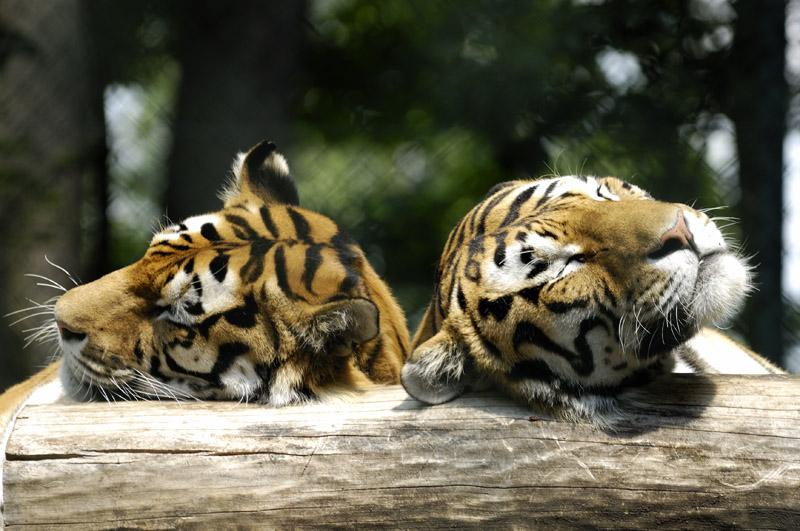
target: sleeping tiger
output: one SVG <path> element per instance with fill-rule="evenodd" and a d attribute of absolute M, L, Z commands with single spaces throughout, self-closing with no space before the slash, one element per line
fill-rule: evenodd
<path fill-rule="evenodd" d="M 691 372 L 762 373 L 782 372 L 762 358 L 704 326 L 732 316 L 751 287 L 748 264 L 731 251 L 714 223 L 704 214 L 684 205 L 660 202 L 636 186 L 615 178 L 568 176 L 545 180 L 508 182 L 497 185 L 451 230 L 436 272 L 432 301 L 412 342 L 412 354 L 402 370 L 402 382 L 409 395 L 432 405 L 453 399 L 470 387 L 493 385 L 531 405 L 560 417 L 602 423 L 619 415 L 617 396 L 629 387 L 644 383 L 664 371 Z"/>
<path fill-rule="evenodd" d="M 218 212 L 193 217 L 157 232 L 141 261 L 65 292 L 56 302 L 50 327 L 58 339 L 63 359 L 36 378 L 1 397 L 0 411 L 8 413 L 35 388 L 59 377 L 67 396 L 76 400 L 158 398 L 185 399 L 225 399 L 281 406 L 376 384 L 397 383 L 410 344 L 404 314 L 357 244 L 331 220 L 317 213 L 300 208 L 296 186 L 285 161 L 272 143 L 264 142 L 237 157 L 233 166 L 234 178 L 221 195 L 225 207 Z"/>

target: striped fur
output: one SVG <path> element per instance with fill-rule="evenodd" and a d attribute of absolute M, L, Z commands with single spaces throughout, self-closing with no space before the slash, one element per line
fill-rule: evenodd
<path fill-rule="evenodd" d="M 60 377 L 74 398 L 182 398 L 243 400 L 279 406 L 324 396 L 338 390 L 398 382 L 400 370 L 409 348 L 404 316 L 386 286 L 370 266 L 359 246 L 330 219 L 298 206 L 297 191 L 285 161 L 270 143 L 261 143 L 234 162 L 235 177 L 223 194 L 224 209 L 188 219 L 156 233 L 142 260 L 93 282 L 71 289 L 57 300 L 55 314 L 64 361 Z"/>
<path fill-rule="evenodd" d="M 707 216 L 685 205 L 658 202 L 641 189 L 615 178 L 568 176 L 546 180 L 509 182 L 498 185 L 454 227 L 446 244 L 436 274 L 433 297 L 412 344 L 412 355 L 402 371 L 402 381 L 410 395 L 433 404 L 455 398 L 468 387 L 494 385 L 541 409 L 566 418 L 587 419 L 601 424 L 618 413 L 617 398 L 625 389 L 639 385 L 674 367 L 676 354 L 682 359 L 681 370 L 690 366 L 685 360 L 704 357 L 694 346 L 715 333 L 705 328 L 710 323 L 730 317 L 739 307 L 749 288 L 749 269 L 743 261 L 729 250 L 719 230 Z M 754 373 L 778 370 L 731 341 L 719 353 L 724 359 L 751 358 Z M 724 372 L 740 371 L 738 363 L 716 365 L 694 362 L 693 367 Z"/>

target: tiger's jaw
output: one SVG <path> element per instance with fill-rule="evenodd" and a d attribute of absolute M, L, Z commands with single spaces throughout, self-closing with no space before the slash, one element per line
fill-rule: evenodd
<path fill-rule="evenodd" d="M 260 381 L 254 376 L 253 365 L 246 357 L 232 357 L 233 362 L 224 367 L 203 361 L 216 359 L 217 350 L 209 340 L 184 325 L 172 324 L 158 318 L 155 312 L 139 311 L 148 304 L 126 290 L 120 275 L 113 275 L 67 292 L 56 304 L 55 317 L 59 332 L 59 343 L 63 358 L 61 379 L 71 398 L 78 401 L 156 399 L 188 400 L 193 399 L 220 399 L 249 400 L 255 393 Z M 115 299 L 104 299 L 105 288 L 112 284 L 117 292 L 128 295 Z M 94 300 L 102 305 L 102 309 L 93 305 Z"/>
<path fill-rule="evenodd" d="M 662 236 L 663 246 L 648 255 L 648 261 L 657 271 L 662 271 L 665 281 L 657 290 L 643 291 L 641 297 L 625 308 L 620 329 L 620 343 L 623 349 L 632 349 L 638 359 L 651 359 L 665 354 L 687 341 L 702 328 L 716 322 L 723 322 L 733 316 L 740 308 L 751 286 L 750 268 L 744 260 L 730 251 L 724 238 L 714 223 L 704 215 L 688 209 L 678 210 L 675 224 Z M 677 251 L 663 252 L 663 248 L 675 245 L 679 239 L 685 247 Z"/>

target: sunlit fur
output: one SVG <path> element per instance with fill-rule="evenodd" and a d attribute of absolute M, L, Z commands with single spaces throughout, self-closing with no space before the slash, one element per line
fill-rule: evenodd
<path fill-rule="evenodd" d="M 176 399 L 225 399 L 281 406 L 381 384 L 397 383 L 409 344 L 404 316 L 387 287 L 370 266 L 359 246 L 330 219 L 299 207 L 296 188 L 285 160 L 266 142 L 235 158 L 233 178 L 222 194 L 224 206 L 220 211 L 193 217 L 158 231 L 141 260 L 90 283 L 67 289 L 49 280 L 47 284 L 66 293 L 23 312 L 22 319 L 44 313 L 54 318 L 32 331 L 29 340 L 55 340 L 62 355 L 61 380 L 70 397 L 79 400 Z"/>
<path fill-rule="evenodd" d="M 570 419 L 588 419 L 600 425 L 618 413 L 617 395 L 674 367 L 675 357 L 702 358 L 704 353 L 692 348 L 696 337 L 714 334 L 702 327 L 734 315 L 751 286 L 749 266 L 729 249 L 720 231 L 706 215 L 685 205 L 658 202 L 639 188 L 617 179 L 568 176 L 545 180 L 507 182 L 495 187 L 452 230 L 437 269 L 433 298 L 412 344 L 412 355 L 403 370 L 402 381 L 409 394 L 429 403 L 440 403 L 460 395 L 468 387 L 494 385 L 536 407 Z M 757 373 L 777 370 L 742 347 L 727 347 L 726 356 L 759 359 Z M 703 364 L 683 362 L 681 368 L 700 368 Z M 703 368 L 726 372 L 726 364 Z"/>

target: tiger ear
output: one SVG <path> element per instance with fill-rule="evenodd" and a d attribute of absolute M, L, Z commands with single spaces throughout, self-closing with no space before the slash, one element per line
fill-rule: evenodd
<path fill-rule="evenodd" d="M 379 332 L 379 312 L 376 306 L 372 301 L 361 298 L 344 299 L 327 303 L 316 309 L 307 322 L 302 333 L 304 341 L 316 351 L 321 351 L 334 340 L 349 345 L 353 343 L 360 344 L 375 338 Z"/>
<path fill-rule="evenodd" d="M 466 364 L 466 357 L 455 341 L 443 329 L 417 347 L 403 367 L 401 374 L 401 383 L 410 396 L 418 400 L 431 404 L 439 404 L 453 399 L 463 394 L 467 385 Z"/>
<path fill-rule="evenodd" d="M 291 175 L 285 159 L 277 150 L 275 143 L 264 141 L 251 148 L 247 154 L 241 153 L 234 159 L 232 167 L 233 179 L 227 188 L 222 192 L 221 197 L 226 208 L 245 198 L 249 194 L 254 195 L 268 205 L 277 204 L 299 205 L 299 198 L 295 182 Z"/>

